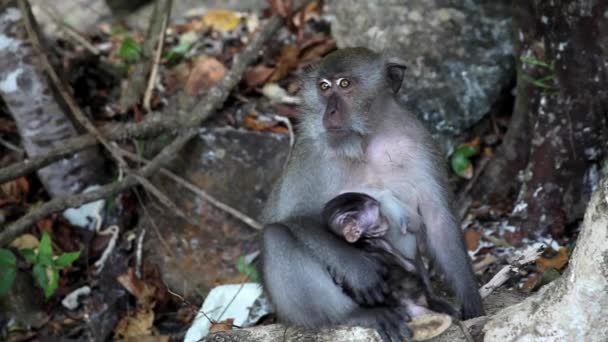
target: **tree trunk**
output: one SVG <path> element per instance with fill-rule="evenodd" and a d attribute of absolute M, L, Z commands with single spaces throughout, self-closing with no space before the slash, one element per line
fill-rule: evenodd
<path fill-rule="evenodd" d="M 513 184 L 514 169 L 526 165 L 524 169 L 519 170 L 521 184 L 514 212 L 520 236 L 534 236 L 548 232 L 557 238 L 563 233 L 566 225 L 580 219 L 591 194 L 598 181 L 599 165 L 605 154 L 607 138 L 608 82 L 606 54 L 608 50 L 608 21 L 606 17 L 608 1 L 595 0 L 563 1 L 558 2 L 536 0 L 532 1 L 515 1 L 514 6 L 514 33 L 517 41 L 518 71 L 517 100 L 511 128 L 520 129 L 508 133 L 496 161 L 484 174 L 483 190 L 476 193 L 509 190 L 504 184 Z M 486 191 L 491 188 L 488 184 L 493 185 L 496 191 Z M 521 122 L 525 116 L 528 122 Z"/>

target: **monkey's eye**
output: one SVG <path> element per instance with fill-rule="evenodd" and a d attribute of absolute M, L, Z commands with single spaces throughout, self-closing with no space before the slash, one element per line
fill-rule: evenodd
<path fill-rule="evenodd" d="M 331 84 L 330 83 L 326 81 L 322 81 L 321 83 L 320 81 L 319 88 L 323 91 L 324 91 L 328 90 L 331 86 Z"/>
<path fill-rule="evenodd" d="M 342 88 L 346 88 L 350 86 L 350 81 L 348 79 L 342 78 L 338 80 L 338 85 Z"/>

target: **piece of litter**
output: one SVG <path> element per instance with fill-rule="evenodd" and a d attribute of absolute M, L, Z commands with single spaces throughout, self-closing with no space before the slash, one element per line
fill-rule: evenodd
<path fill-rule="evenodd" d="M 218 286 L 210 291 L 187 333 L 183 342 L 192 342 L 199 341 L 208 334 L 211 323 L 209 319 L 219 322 L 229 319 L 234 319 L 233 324 L 239 326 L 243 327 L 249 315 L 250 308 L 254 302 L 262 293 L 262 289 L 260 283 L 243 283 Z"/>
<path fill-rule="evenodd" d="M 64 211 L 63 215 L 72 225 L 93 230 L 95 227 L 95 219 L 100 216 L 101 212 L 105 206 L 105 202 L 104 198 L 99 200 L 87 203 L 77 208 L 69 208 Z M 97 184 L 86 188 L 83 193 L 94 191 L 100 188 Z"/>

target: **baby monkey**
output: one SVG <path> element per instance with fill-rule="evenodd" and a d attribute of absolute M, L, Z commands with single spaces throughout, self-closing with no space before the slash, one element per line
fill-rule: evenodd
<path fill-rule="evenodd" d="M 391 206 L 399 206 L 399 201 L 395 197 L 387 198 L 390 194 L 381 193 L 377 195 L 383 197 L 382 203 L 375 198 L 365 193 L 359 192 L 346 192 L 335 197 L 326 204 L 322 213 L 322 218 L 331 232 L 351 243 L 356 244 L 367 252 L 371 253 L 388 265 L 394 265 L 401 268 L 400 272 L 391 272 L 391 277 L 389 281 L 391 294 L 399 305 L 405 308 L 410 320 L 434 311 L 456 317 L 456 311 L 448 303 L 434 297 L 428 272 L 416 247 L 421 245 L 420 241 L 416 241 L 421 231 L 421 222 L 417 213 L 408 213 L 408 217 L 398 218 L 391 214 L 403 211 Z M 399 250 L 395 246 L 410 246 L 414 251 Z"/>

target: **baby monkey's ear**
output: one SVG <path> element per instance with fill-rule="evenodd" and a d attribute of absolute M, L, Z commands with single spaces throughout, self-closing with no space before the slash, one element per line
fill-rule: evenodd
<path fill-rule="evenodd" d="M 405 74 L 406 67 L 404 62 L 398 59 L 394 58 L 390 58 L 386 63 L 386 68 L 387 78 L 389 82 L 390 87 L 395 94 L 400 90 Z"/>

